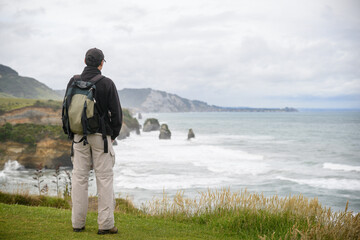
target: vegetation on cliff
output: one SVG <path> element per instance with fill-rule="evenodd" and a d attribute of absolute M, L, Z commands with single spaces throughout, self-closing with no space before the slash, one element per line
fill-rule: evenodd
<path fill-rule="evenodd" d="M 36 146 L 36 143 L 45 138 L 58 139 L 66 140 L 67 136 L 63 132 L 62 127 L 57 125 L 48 125 L 26 124 L 21 124 L 11 125 L 10 123 L 6 123 L 6 124 L 0 127 L 0 142 L 11 141 L 27 144 L 31 146 Z"/>
<path fill-rule="evenodd" d="M 135 129 L 139 129 L 139 123 L 137 119 L 132 116 L 131 112 L 127 109 L 122 109 L 123 113 L 123 121 L 128 128 L 133 130 Z"/>

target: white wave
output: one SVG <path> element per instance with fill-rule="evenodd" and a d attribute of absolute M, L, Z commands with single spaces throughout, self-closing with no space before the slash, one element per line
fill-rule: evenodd
<path fill-rule="evenodd" d="M 275 138 L 275 137 L 267 135 L 217 135 L 217 137 L 221 138 L 237 140 L 243 140 L 258 141 L 265 140 L 263 141 L 274 140 Z"/>
<path fill-rule="evenodd" d="M 142 174 L 136 173 L 133 169 L 127 168 L 122 169 L 119 173 L 121 175 L 133 177 L 141 177 L 146 175 Z"/>
<path fill-rule="evenodd" d="M 360 182 L 359 180 L 349 179 L 327 178 L 322 178 L 302 179 L 296 179 L 279 176 L 278 175 L 277 179 L 281 180 L 294 182 L 303 185 L 308 185 L 312 187 L 318 188 L 331 189 L 347 190 L 354 191 L 360 191 Z"/>
<path fill-rule="evenodd" d="M 9 160 L 4 164 L 4 168 L 1 172 L 0 170 L 0 183 L 6 183 L 8 180 L 8 175 L 14 172 L 15 172 L 20 169 L 23 169 L 24 167 L 16 161 L 10 160 Z"/>
<path fill-rule="evenodd" d="M 5 163 L 3 172 L 7 172 L 14 171 L 24 168 L 23 166 L 16 161 L 8 160 L 10 161 L 8 161 Z"/>
<path fill-rule="evenodd" d="M 237 162 L 229 163 L 220 163 L 222 162 L 217 163 L 209 164 L 208 170 L 217 173 L 223 173 L 231 175 L 237 174 L 236 175 L 250 174 L 255 176 L 261 174 L 265 173 L 271 170 L 267 164 L 259 162 L 241 162 L 235 163 Z"/>
<path fill-rule="evenodd" d="M 333 170 L 335 170 L 349 172 L 351 171 L 360 172 L 360 166 L 355 166 L 342 164 L 328 163 L 324 163 L 323 166 L 323 168 Z"/>
<path fill-rule="evenodd" d="M 7 182 L 7 178 L 6 174 L 2 171 L 0 171 L 0 183 L 3 184 L 1 183 L 6 183 Z"/>

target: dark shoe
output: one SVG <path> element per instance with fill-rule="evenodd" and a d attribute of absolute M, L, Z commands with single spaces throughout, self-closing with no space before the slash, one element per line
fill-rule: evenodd
<path fill-rule="evenodd" d="M 73 231 L 76 232 L 81 232 L 85 230 L 85 226 L 81 228 L 73 228 Z"/>
<path fill-rule="evenodd" d="M 98 232 L 99 235 L 110 234 L 117 234 L 118 232 L 117 226 L 116 228 L 114 225 L 114 227 L 108 230 L 103 230 L 99 229 Z"/>

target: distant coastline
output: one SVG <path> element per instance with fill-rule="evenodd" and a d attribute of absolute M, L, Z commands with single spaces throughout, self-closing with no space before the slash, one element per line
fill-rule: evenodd
<path fill-rule="evenodd" d="M 214 106 L 219 109 L 219 112 L 298 112 L 298 110 L 294 108 L 284 107 L 286 108 L 259 108 L 241 107 L 222 107 Z"/>
<path fill-rule="evenodd" d="M 302 112 L 360 112 L 360 108 L 299 108 L 298 110 Z"/>

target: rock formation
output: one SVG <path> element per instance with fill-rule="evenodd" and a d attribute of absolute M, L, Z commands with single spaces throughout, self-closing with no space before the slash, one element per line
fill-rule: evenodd
<path fill-rule="evenodd" d="M 138 113 L 138 119 L 142 119 L 142 114 L 140 113 Z"/>
<path fill-rule="evenodd" d="M 127 126 L 124 122 L 123 124 L 118 137 L 116 138 L 119 140 L 125 139 L 125 138 L 130 136 L 131 129 L 127 127 Z"/>
<path fill-rule="evenodd" d="M 169 129 L 167 124 L 162 124 L 160 130 L 159 139 L 171 139 L 171 131 Z"/>
<path fill-rule="evenodd" d="M 158 120 L 154 118 L 148 118 L 150 119 L 146 119 L 146 120 L 143 127 L 143 132 L 145 132 L 156 131 L 160 129 L 160 125 Z"/>
<path fill-rule="evenodd" d="M 189 129 L 188 136 L 188 140 L 192 138 L 195 138 L 195 135 L 192 129 Z"/>

